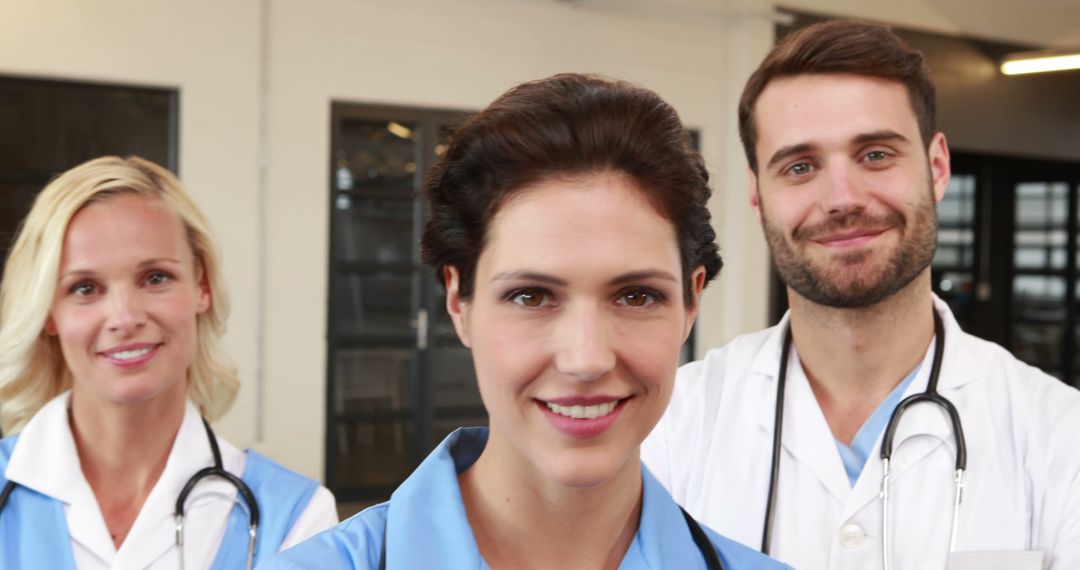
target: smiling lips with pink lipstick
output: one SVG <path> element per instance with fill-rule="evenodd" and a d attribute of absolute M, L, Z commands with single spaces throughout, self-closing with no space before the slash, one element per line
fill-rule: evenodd
<path fill-rule="evenodd" d="M 114 347 L 98 353 L 110 363 L 121 368 L 137 368 L 142 366 L 151 360 L 156 352 L 161 343 L 133 343 Z"/>
<path fill-rule="evenodd" d="M 567 434 L 577 437 L 591 437 L 599 435 L 606 431 L 620 415 L 625 403 L 630 397 L 601 396 L 555 398 L 551 399 L 536 399 L 537 404 L 554 427 Z"/>

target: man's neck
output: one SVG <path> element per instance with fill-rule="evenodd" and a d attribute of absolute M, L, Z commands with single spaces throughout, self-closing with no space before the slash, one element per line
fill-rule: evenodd
<path fill-rule="evenodd" d="M 923 360 L 934 332 L 932 299 L 930 287 L 930 271 L 926 270 L 905 288 L 876 305 L 853 309 L 839 309 L 815 304 L 789 290 L 793 339 L 804 371 L 833 434 L 840 441 L 849 444 L 865 421 L 896 386 Z"/>

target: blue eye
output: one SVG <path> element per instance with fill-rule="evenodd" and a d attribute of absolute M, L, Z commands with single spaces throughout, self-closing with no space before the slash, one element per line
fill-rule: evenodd
<path fill-rule="evenodd" d="M 171 275 L 162 271 L 154 271 L 147 275 L 146 280 L 147 284 L 154 286 L 165 284 L 172 279 Z"/>
<path fill-rule="evenodd" d="M 79 296 L 88 296 L 94 293 L 97 289 L 93 283 L 87 282 L 79 282 L 69 288 L 69 293 Z"/>
<path fill-rule="evenodd" d="M 812 166 L 808 163 L 804 162 L 800 162 L 793 165 L 787 169 L 787 172 L 791 174 L 798 175 L 808 174 L 812 170 Z"/>

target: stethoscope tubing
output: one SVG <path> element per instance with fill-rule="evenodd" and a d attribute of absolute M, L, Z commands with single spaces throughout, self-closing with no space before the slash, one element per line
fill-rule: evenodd
<path fill-rule="evenodd" d="M 937 388 L 945 347 L 945 334 L 942 320 L 935 308 L 933 312 L 935 332 L 935 351 L 927 387 L 924 392 L 909 396 L 900 402 L 892 414 L 882 437 L 881 452 L 883 471 L 880 494 L 883 503 L 882 514 L 882 543 L 883 569 L 888 570 L 890 566 L 890 506 L 889 487 L 894 438 L 901 418 L 908 409 L 919 403 L 930 403 L 936 405 L 946 413 L 952 427 L 956 449 L 954 506 L 950 536 L 950 552 L 955 551 L 964 476 L 967 461 L 966 442 L 958 410 L 948 399 L 938 393 Z M 793 340 L 790 323 L 785 332 L 778 376 L 770 477 L 761 547 L 761 552 L 769 556 L 771 548 L 771 538 L 777 500 L 783 420 L 783 409 L 789 356 Z"/>
<path fill-rule="evenodd" d="M 176 529 L 176 545 L 178 549 L 180 560 L 180 567 L 184 568 L 183 549 L 183 537 L 184 505 L 188 497 L 197 484 L 204 478 L 212 476 L 220 477 L 231 483 L 248 506 L 249 516 L 249 543 L 247 557 L 247 569 L 252 569 L 257 535 L 257 530 L 260 520 L 260 513 L 258 503 L 253 493 L 247 484 L 240 478 L 224 469 L 220 451 L 216 436 L 204 418 L 202 422 L 207 434 L 214 460 L 214 465 L 200 470 L 187 481 L 177 498 L 174 514 L 177 522 Z M 16 485 L 14 481 L 8 480 L 0 494 L 0 513 L 2 513 Z"/>

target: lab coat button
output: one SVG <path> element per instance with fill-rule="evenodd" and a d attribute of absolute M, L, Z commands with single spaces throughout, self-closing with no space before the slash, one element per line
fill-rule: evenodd
<path fill-rule="evenodd" d="M 865 539 L 865 534 L 862 528 L 855 524 L 847 524 L 840 531 L 840 543 L 847 547 L 852 548 L 861 546 Z"/>

